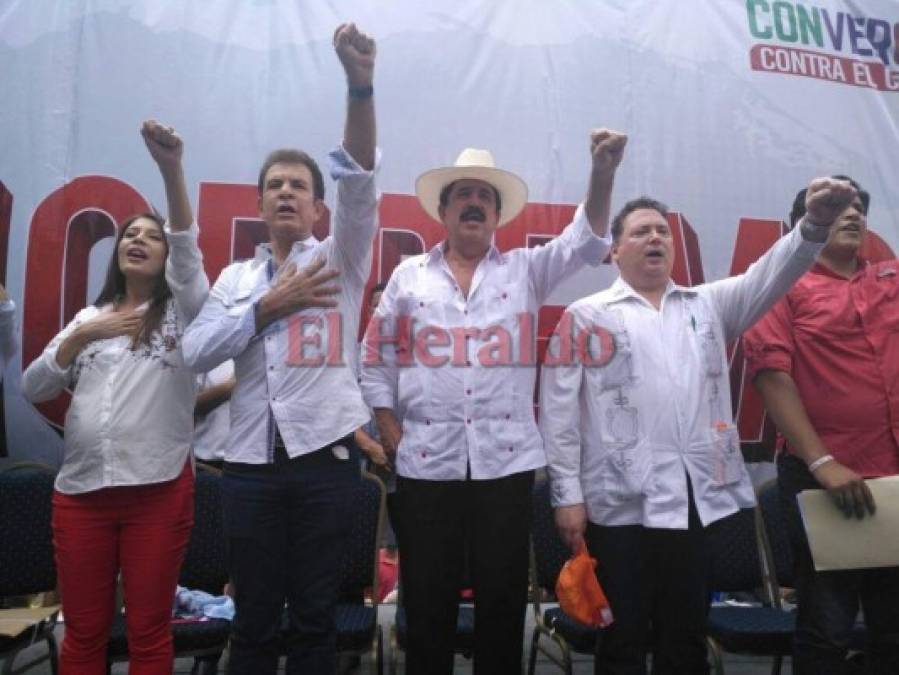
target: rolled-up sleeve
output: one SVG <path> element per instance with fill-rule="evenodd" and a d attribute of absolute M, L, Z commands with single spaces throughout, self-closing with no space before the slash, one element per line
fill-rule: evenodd
<path fill-rule="evenodd" d="M 362 288 L 370 273 L 372 242 L 377 229 L 377 209 L 380 196 L 376 187 L 375 177 L 380 167 L 381 153 L 376 148 L 374 168 L 370 171 L 363 169 L 341 145 L 329 154 L 330 175 L 337 183 L 336 210 L 332 230 L 337 252 L 340 258 L 341 277 Z"/>
<path fill-rule="evenodd" d="M 195 222 L 185 231 L 172 231 L 166 224 L 165 229 L 169 250 L 166 262 L 166 279 L 185 322 L 188 323 L 194 319 L 200 311 L 209 293 L 209 282 L 203 267 L 203 257 L 198 245 L 199 230 Z"/>
<path fill-rule="evenodd" d="M 56 360 L 57 351 L 62 342 L 82 323 L 87 319 L 96 314 L 96 307 L 90 306 L 81 310 L 69 324 L 58 334 L 52 339 L 40 356 L 31 363 L 25 371 L 22 377 L 22 386 L 23 396 L 30 402 L 41 402 L 53 399 L 72 384 L 72 376 L 74 368 L 74 362 L 65 368 L 61 367 Z"/>
<path fill-rule="evenodd" d="M 789 296 L 781 299 L 774 307 L 743 335 L 743 350 L 750 382 L 762 370 L 778 370 L 791 373 L 795 348 L 792 329 L 793 319 Z"/>

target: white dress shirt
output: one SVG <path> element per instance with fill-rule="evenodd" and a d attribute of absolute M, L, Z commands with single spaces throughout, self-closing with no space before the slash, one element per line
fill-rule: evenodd
<path fill-rule="evenodd" d="M 201 312 L 185 333 L 185 360 L 198 371 L 208 371 L 227 359 L 234 359 L 237 382 L 230 401 L 231 436 L 226 455 L 227 462 L 261 464 L 273 462 L 275 422 L 290 458 L 313 452 L 349 434 L 369 420 L 368 410 L 363 402 L 354 373 L 357 356 L 357 337 L 363 289 L 370 272 L 372 241 L 377 228 L 377 194 L 374 177 L 381 159 L 378 152 L 374 171 L 364 171 L 342 147 L 330 153 L 332 178 L 338 181 L 336 211 L 331 224 L 332 234 L 320 242 L 311 236 L 294 244 L 281 269 L 294 262 L 300 270 L 320 257 L 326 260 L 326 269 L 339 270 L 337 308 L 309 308 L 271 324 L 256 335 L 254 304 L 271 288 L 271 250 L 261 246 L 254 259 L 235 263 L 223 270 Z M 302 320 L 305 344 L 299 340 Z"/>
<path fill-rule="evenodd" d="M 536 358 L 537 311 L 555 286 L 585 265 L 599 266 L 609 250 L 610 240 L 594 236 L 581 205 L 572 221 L 559 236 L 545 246 L 501 253 L 493 246 L 476 268 L 468 297 L 463 295 L 444 258 L 445 242 L 424 254 L 404 260 L 393 272 L 363 342 L 362 391 L 370 408 L 392 408 L 402 422 L 403 434 L 396 463 L 398 476 L 434 480 L 464 480 L 469 472 L 472 479 L 493 479 L 545 466 L 545 457 L 533 410 Z M 404 348 L 388 342 L 396 336 L 409 335 L 404 326 L 411 326 L 413 343 Z M 440 336 L 449 331 L 448 340 Z"/>
<path fill-rule="evenodd" d="M 197 420 L 195 425 L 193 447 L 195 457 L 200 460 L 213 461 L 220 461 L 224 459 L 230 436 L 230 399 L 224 401 Z M 197 375 L 197 384 L 198 394 L 211 387 L 224 383 L 234 376 L 234 365 L 231 360 L 227 360 L 209 372 Z"/>
<path fill-rule="evenodd" d="M 152 334 L 149 346 L 142 342 L 132 351 L 130 335 L 89 342 L 66 369 L 59 366 L 55 356 L 60 343 L 80 324 L 112 309 L 112 305 L 84 307 L 24 372 L 22 384 L 24 397 L 33 402 L 50 400 L 69 387 L 73 396 L 66 415 L 63 464 L 56 480 L 56 489 L 65 494 L 78 494 L 107 487 L 158 483 L 176 478 L 183 469 L 192 443 L 195 377 L 182 358 L 182 335 L 186 324 L 199 312 L 209 288 L 197 242 L 198 228 L 194 224 L 188 231 L 172 232 L 166 228 L 169 251 L 166 263 L 166 278 L 174 297 L 167 302 L 160 329 Z"/>
<path fill-rule="evenodd" d="M 784 237 L 742 275 L 690 288 L 669 284 L 658 311 L 619 277 L 610 288 L 573 303 L 567 310 L 572 324 L 561 322 L 548 352 L 559 357 L 562 335 L 578 336 L 594 332 L 587 360 L 576 354 L 569 364 L 542 367 L 540 427 L 546 447 L 553 505 L 557 506 L 585 503 L 590 522 L 612 526 L 637 524 L 655 528 L 684 529 L 688 528 L 687 473 L 693 486 L 695 502 L 703 525 L 754 504 L 753 488 L 743 462 L 737 430 L 733 422 L 726 346 L 761 317 L 813 263 L 824 244 L 804 240 L 799 229 Z"/>

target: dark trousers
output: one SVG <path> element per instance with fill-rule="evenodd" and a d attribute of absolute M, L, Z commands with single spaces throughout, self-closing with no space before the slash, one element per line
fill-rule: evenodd
<path fill-rule="evenodd" d="M 688 530 L 648 528 L 639 525 L 619 526 L 600 526 L 588 522 L 585 539 L 591 556 L 597 558 L 597 576 L 610 604 L 615 620 L 601 635 L 596 647 L 595 672 L 599 675 L 642 675 L 646 673 L 646 654 L 653 650 L 653 675 L 706 675 L 709 671 L 705 638 L 709 601 L 708 582 L 711 563 L 705 542 L 709 529 L 702 527 L 691 497 Z"/>
<path fill-rule="evenodd" d="M 453 673 L 454 645 L 460 590 L 463 584 L 467 553 L 475 606 L 474 673 L 486 675 L 513 675 L 521 672 L 525 613 L 527 597 L 531 495 L 535 472 L 530 471 L 490 480 L 438 481 L 398 478 L 397 497 L 403 599 L 408 622 L 408 647 L 406 657 L 406 672 L 410 675 L 438 675 Z"/>
<path fill-rule="evenodd" d="M 846 660 L 847 650 L 860 605 L 864 613 L 868 639 L 866 650 L 866 673 L 896 675 L 899 671 L 899 567 L 821 572 L 815 572 L 796 498 L 798 491 L 821 488 L 802 460 L 785 453 L 778 458 L 778 484 L 793 551 L 798 608 L 796 632 L 794 638 L 793 672 L 797 675 L 840 675 L 850 672 Z"/>
<path fill-rule="evenodd" d="M 352 450 L 350 459 L 337 459 L 330 447 L 290 460 L 282 449 L 276 451 L 275 464 L 261 465 L 225 463 L 223 482 L 223 503 L 231 578 L 234 584 L 236 615 L 233 624 L 228 672 L 232 675 L 265 675 L 275 673 L 283 644 L 287 651 L 286 674 L 327 674 L 336 671 L 334 615 L 344 543 L 348 528 L 347 493 L 359 478 L 359 462 L 350 438 L 337 442 Z M 282 643 L 281 628 L 285 599 L 288 607 L 288 630 L 286 644 Z"/>

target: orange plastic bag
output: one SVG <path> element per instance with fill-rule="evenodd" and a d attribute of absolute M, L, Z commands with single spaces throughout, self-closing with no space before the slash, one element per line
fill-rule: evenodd
<path fill-rule="evenodd" d="M 595 628 L 605 627 L 612 623 L 613 617 L 608 601 L 596 577 L 595 570 L 596 560 L 590 557 L 585 545 L 582 543 L 580 550 L 563 565 L 556 584 L 556 596 L 563 611 L 571 617 L 582 623 Z"/>

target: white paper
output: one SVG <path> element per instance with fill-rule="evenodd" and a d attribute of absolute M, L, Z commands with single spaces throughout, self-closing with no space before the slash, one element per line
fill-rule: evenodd
<path fill-rule="evenodd" d="M 876 512 L 873 516 L 866 511 L 864 518 L 860 520 L 854 516 L 848 519 L 825 490 L 807 490 L 799 494 L 798 501 L 816 570 L 820 571 L 899 566 L 899 475 L 866 480 L 875 500 Z"/>

